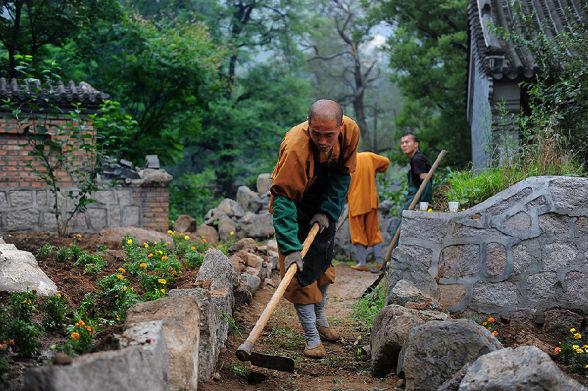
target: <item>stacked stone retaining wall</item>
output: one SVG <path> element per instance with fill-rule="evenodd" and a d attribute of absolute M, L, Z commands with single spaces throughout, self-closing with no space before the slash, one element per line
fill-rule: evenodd
<path fill-rule="evenodd" d="M 403 213 L 399 246 L 395 249 L 388 273 L 389 286 L 393 287 L 401 278 L 410 281 L 423 291 L 438 299 L 441 304 L 451 312 L 458 312 L 468 309 L 507 316 L 518 314 L 542 316 L 544 311 L 551 308 L 565 308 L 588 313 L 588 178 L 560 177 L 532 177 L 519 183 L 472 208 L 458 213 L 432 213 L 409 211 Z"/>

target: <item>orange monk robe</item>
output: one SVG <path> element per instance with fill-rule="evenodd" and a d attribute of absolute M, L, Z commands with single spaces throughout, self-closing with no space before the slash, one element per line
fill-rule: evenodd
<path fill-rule="evenodd" d="M 356 171 L 352 174 L 348 197 L 349 212 L 348 214 L 351 239 L 353 244 L 360 244 L 367 247 L 370 247 L 382 242 L 378 221 L 378 195 L 375 176 L 377 172 L 386 172 L 390 162 L 389 159 L 371 152 L 363 152 L 357 154 Z"/>

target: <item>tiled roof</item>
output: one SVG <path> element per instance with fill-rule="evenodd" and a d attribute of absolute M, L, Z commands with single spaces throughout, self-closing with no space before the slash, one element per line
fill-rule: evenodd
<path fill-rule="evenodd" d="M 89 84 L 85 82 L 81 82 L 77 85 L 71 80 L 66 86 L 61 81 L 48 88 L 42 88 L 40 82 L 35 79 L 10 79 L 0 78 L 0 99 L 4 100 L 9 99 L 16 102 L 25 102 L 29 100 L 46 99 L 59 107 L 70 106 L 74 103 L 81 103 L 84 108 L 95 108 L 99 106 L 103 100 L 108 99 L 109 95 L 95 89 Z"/>
<path fill-rule="evenodd" d="M 538 66 L 532 53 L 525 47 L 516 46 L 511 42 L 504 40 L 499 30 L 515 33 L 519 32 L 516 19 L 517 15 L 514 8 L 519 5 L 526 15 L 533 15 L 533 23 L 537 30 L 545 33 L 547 37 L 552 37 L 563 30 L 571 24 L 577 22 L 588 23 L 588 18 L 585 7 L 585 0 L 469 0 L 468 7 L 468 17 L 470 28 L 471 45 L 475 45 L 479 56 L 478 63 L 482 71 L 495 79 L 501 79 L 505 77 L 510 79 L 531 78 L 537 73 Z"/>

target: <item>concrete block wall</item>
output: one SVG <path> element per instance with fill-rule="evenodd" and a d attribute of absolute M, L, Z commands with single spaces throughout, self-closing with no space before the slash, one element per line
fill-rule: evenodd
<path fill-rule="evenodd" d="M 432 213 L 409 211 L 403 213 L 399 246 L 395 249 L 387 277 L 391 288 L 401 279 L 408 280 L 425 292 L 436 298 L 450 311 L 459 312 L 467 309 L 508 316 L 518 314 L 542 316 L 543 311 L 552 308 L 565 308 L 588 313 L 588 197 L 588 178 L 558 177 L 533 177 L 521 182 L 470 209 L 457 213 Z"/>

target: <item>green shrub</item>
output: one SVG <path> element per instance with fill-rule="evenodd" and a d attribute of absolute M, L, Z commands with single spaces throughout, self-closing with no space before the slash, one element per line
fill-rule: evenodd
<path fill-rule="evenodd" d="M 104 277 L 97 282 L 99 289 L 98 298 L 105 306 L 107 314 L 118 321 L 124 321 L 127 309 L 140 300 L 138 295 L 134 291 L 130 284 L 129 280 L 121 272 Z"/>
<path fill-rule="evenodd" d="M 43 319 L 43 328 L 46 330 L 57 330 L 62 328 L 67 321 L 68 314 L 70 310 L 67 304 L 61 295 L 58 293 L 49 297 L 48 297 L 42 305 Z"/>
<path fill-rule="evenodd" d="M 82 252 L 74 263 L 77 266 L 83 266 L 84 270 L 84 273 L 93 274 L 97 274 L 104 269 L 107 265 L 107 263 L 102 256 L 98 255 L 94 255 L 86 252 Z"/>
<path fill-rule="evenodd" d="M 36 324 L 20 319 L 14 318 L 8 322 L 6 333 L 8 337 L 14 340 L 14 350 L 19 356 L 26 357 L 31 357 L 37 353 L 41 346 L 40 340 L 43 335 L 41 328 Z"/>
<path fill-rule="evenodd" d="M 92 349 L 94 337 L 96 330 L 92 321 L 86 320 L 78 319 L 74 325 L 68 326 L 67 331 L 69 339 L 63 346 L 63 350 L 68 354 L 82 354 L 88 352 Z"/>
<path fill-rule="evenodd" d="M 57 257 L 58 261 L 62 262 L 69 261 L 75 262 L 82 253 L 82 249 L 75 243 L 73 243 L 68 247 L 60 247 L 57 252 Z"/>
<path fill-rule="evenodd" d="M 386 299 L 386 285 L 381 283 L 376 289 L 366 296 L 359 299 L 355 304 L 353 310 L 353 317 L 361 322 L 366 328 L 370 329 L 376 316 L 385 305 Z"/>
<path fill-rule="evenodd" d="M 577 372 L 585 376 L 588 376 L 588 339 L 579 332 L 575 328 L 571 328 L 569 337 L 562 343 L 559 343 L 559 346 L 555 348 L 555 354 L 559 354 L 559 358 L 575 372 Z"/>
<path fill-rule="evenodd" d="M 45 243 L 38 249 L 36 254 L 35 256 L 37 260 L 41 260 L 46 259 L 49 255 L 55 251 L 56 247 L 47 243 Z"/>
<path fill-rule="evenodd" d="M 25 322 L 32 322 L 33 315 L 36 310 L 36 294 L 33 292 L 22 292 L 18 293 L 12 293 L 9 299 L 10 305 L 8 310 L 10 318 L 15 319 L 21 320 Z"/>

